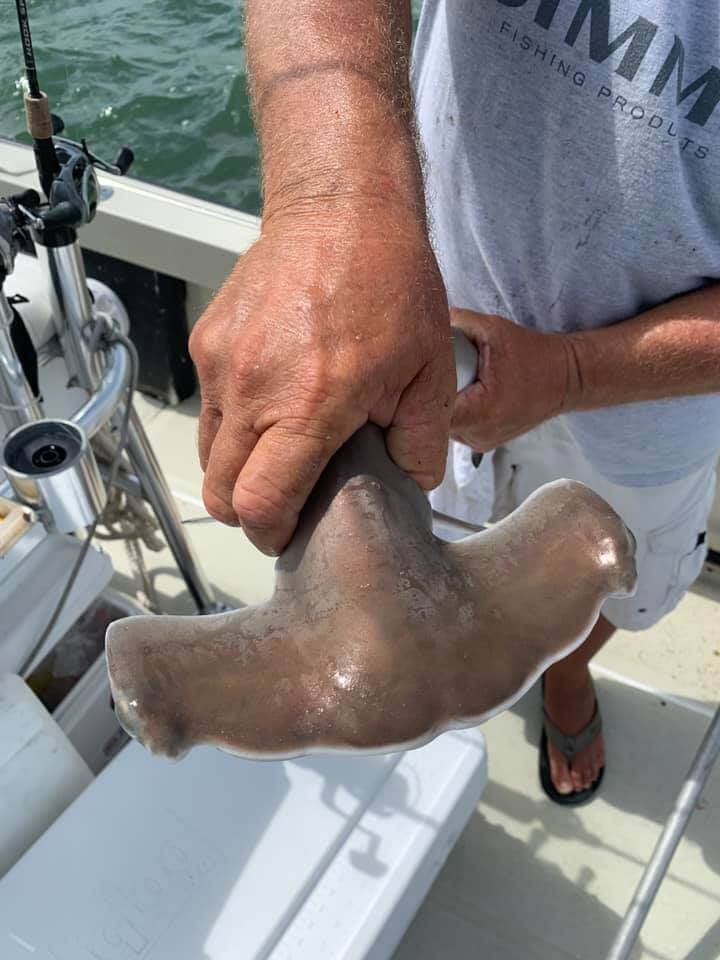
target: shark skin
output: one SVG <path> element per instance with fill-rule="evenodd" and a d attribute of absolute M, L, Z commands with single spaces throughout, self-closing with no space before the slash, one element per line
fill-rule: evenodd
<path fill-rule="evenodd" d="M 561 479 L 540 489 L 503 522 L 453 544 L 433 536 L 431 509 L 422 490 L 389 459 L 381 429 L 366 424 L 334 455 L 306 504 L 292 540 L 277 562 L 274 593 L 266 603 L 208 617 L 149 616 L 120 619 L 107 629 L 106 656 L 117 715 L 124 729 L 154 753 L 178 759 L 195 745 L 211 745 L 246 758 L 279 759 L 334 752 L 382 753 L 421 746 L 448 729 L 477 725 L 516 702 L 548 666 L 581 645 L 593 627 L 607 597 L 631 595 L 636 585 L 635 540 L 616 513 L 586 485 Z"/>

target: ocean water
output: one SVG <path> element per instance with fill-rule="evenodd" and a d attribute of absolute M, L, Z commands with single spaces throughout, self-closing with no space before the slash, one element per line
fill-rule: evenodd
<path fill-rule="evenodd" d="M 242 43 L 241 8 L 233 0 L 79 0 L 29 0 L 29 10 L 40 83 L 51 99 L 52 109 L 64 119 L 68 137 L 86 136 L 90 147 L 101 156 L 112 158 L 120 146 L 129 145 L 137 156 L 132 175 L 252 212 L 259 210 L 257 146 L 250 118 Z M 0 0 L 0 136 L 26 140 L 20 82 L 23 66 L 13 0 Z"/>
<path fill-rule="evenodd" d="M 242 0 L 79 0 L 28 0 L 40 84 L 50 97 L 53 111 L 65 120 L 67 136 L 77 139 L 84 135 L 93 151 L 111 160 L 122 145 L 130 145 L 137 157 L 131 175 L 254 213 L 260 212 L 257 144 L 250 117 L 242 35 Z M 0 136 L 26 141 L 21 83 L 23 67 L 14 0 L 0 0 Z"/>

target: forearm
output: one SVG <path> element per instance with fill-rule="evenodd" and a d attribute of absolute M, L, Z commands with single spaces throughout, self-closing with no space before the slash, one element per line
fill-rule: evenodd
<path fill-rule="evenodd" d="M 247 0 L 246 44 L 257 130 L 261 146 L 266 219 L 279 210 L 313 204 L 318 200 L 359 197 L 368 201 L 397 202 L 424 216 L 422 178 L 412 131 L 412 112 L 408 70 L 410 42 L 410 12 L 408 0 Z"/>
<path fill-rule="evenodd" d="M 574 372 L 569 409 L 584 410 L 628 403 L 720 391 L 720 283 L 664 303 L 634 318 L 607 328 L 567 335 L 566 340 L 572 351 Z"/>

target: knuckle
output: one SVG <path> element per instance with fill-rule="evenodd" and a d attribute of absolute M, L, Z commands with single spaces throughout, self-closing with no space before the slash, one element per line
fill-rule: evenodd
<path fill-rule="evenodd" d="M 201 434 L 206 433 L 215 432 L 218 428 L 223 418 L 222 406 L 218 401 L 207 394 L 201 394 L 199 418 L 199 429 Z"/>
<path fill-rule="evenodd" d="M 332 442 L 345 428 L 345 424 L 357 420 L 361 412 L 366 418 L 368 404 L 362 404 L 357 384 L 353 383 L 352 379 L 330 373 L 307 369 L 295 374 L 292 381 L 273 391 L 263 406 L 261 425 L 275 425 L 293 437 L 302 436 L 325 442 Z"/>
<path fill-rule="evenodd" d="M 262 372 L 266 377 L 269 372 L 269 365 L 265 362 L 261 362 L 259 348 L 256 348 L 243 337 L 238 337 L 230 347 L 230 369 L 235 380 L 241 383 Z"/>
<path fill-rule="evenodd" d="M 190 334 L 188 347 L 191 358 L 200 371 L 214 367 L 223 350 L 222 336 L 216 325 L 206 320 L 200 320 L 194 327 Z"/>
<path fill-rule="evenodd" d="M 334 366 L 326 362 L 325 358 L 316 355 L 303 373 L 302 381 L 298 383 L 299 392 L 304 401 L 304 408 L 309 411 L 324 407 L 330 402 L 337 400 L 343 400 L 349 397 L 352 391 L 354 377 L 344 364 L 340 366 Z"/>
<path fill-rule="evenodd" d="M 255 530 L 272 531 L 285 519 L 294 516 L 295 512 L 284 495 L 273 485 L 265 483 L 263 491 L 252 488 L 240 481 L 236 484 L 232 500 L 233 510 L 242 526 L 247 526 Z"/>
<path fill-rule="evenodd" d="M 298 462 L 293 463 L 299 477 L 323 466 L 342 440 L 343 433 L 339 424 L 322 416 L 315 415 L 312 411 L 305 412 L 297 411 L 291 415 L 285 417 L 275 425 L 276 436 L 284 439 L 289 453 L 295 462 L 294 449 L 299 442 L 303 445 L 302 460 L 303 470 Z"/>
<path fill-rule="evenodd" d="M 240 397 L 252 397 L 276 394 L 282 389 L 282 380 L 278 375 L 281 366 L 268 353 L 267 345 L 253 342 L 253 339 L 241 334 L 235 337 L 234 343 L 225 346 L 229 360 L 228 367 L 228 388 Z M 282 362 L 287 363 L 287 358 Z"/>
<path fill-rule="evenodd" d="M 239 526 L 239 520 L 232 507 L 224 499 L 206 485 L 203 488 L 203 502 L 208 513 L 212 517 L 222 523 L 233 526 Z"/>

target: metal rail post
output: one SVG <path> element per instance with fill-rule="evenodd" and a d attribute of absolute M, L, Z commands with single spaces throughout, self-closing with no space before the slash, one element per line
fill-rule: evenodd
<path fill-rule="evenodd" d="M 629 960 L 645 920 L 651 908 L 659 888 L 667 872 L 674 854 L 683 836 L 720 752 L 720 707 L 718 707 L 676 800 L 673 812 L 667 821 L 606 960 Z"/>

